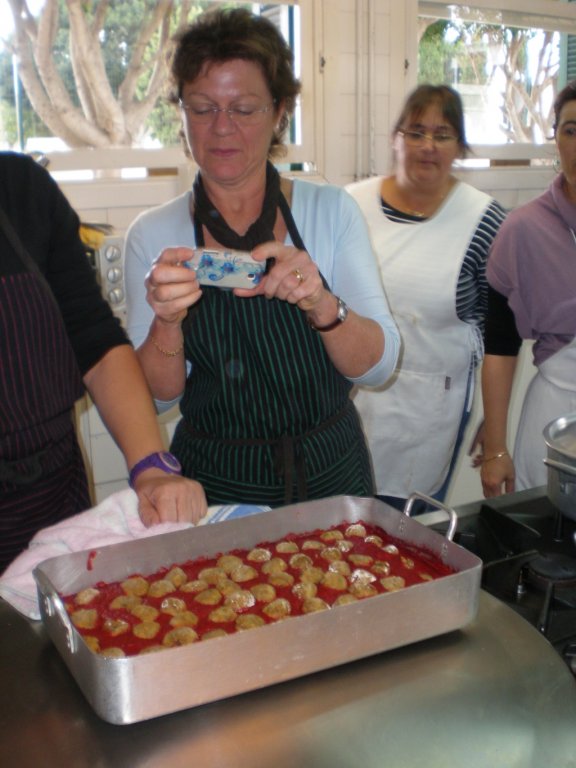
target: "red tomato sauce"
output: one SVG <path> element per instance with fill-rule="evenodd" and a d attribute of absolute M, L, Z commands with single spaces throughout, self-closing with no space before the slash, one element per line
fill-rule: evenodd
<path fill-rule="evenodd" d="M 329 529 L 287 535 L 279 542 L 262 542 L 251 550 L 234 550 L 224 554 L 235 556 L 256 571 L 254 579 L 234 581 L 238 571 L 222 576 L 220 597 L 216 604 L 206 605 L 196 601 L 197 592 L 186 591 L 186 585 L 200 579 L 203 571 L 217 568 L 223 554 L 199 558 L 158 570 L 151 574 L 133 574 L 144 578 L 147 584 L 146 594 L 138 595 L 134 601 L 139 606 L 148 606 L 156 610 L 153 620 L 158 627 L 153 637 L 138 637 L 133 629 L 142 623 L 142 617 L 133 612 L 134 606 L 110 607 L 111 602 L 117 597 L 126 595 L 128 580 L 97 583 L 86 602 L 86 591 L 62 597 L 74 624 L 93 650 L 102 653 L 114 648 L 114 655 L 131 656 L 166 645 L 165 635 L 174 628 L 173 619 L 179 621 L 187 610 L 198 620 L 183 624 L 192 628 L 200 642 L 212 630 L 222 630 L 227 634 L 239 631 L 236 621 L 243 614 L 250 614 L 266 624 L 279 620 L 266 614 L 267 602 L 256 600 L 254 605 L 235 609 L 229 621 L 213 621 L 212 612 L 226 603 L 226 589 L 250 591 L 255 585 L 270 584 L 272 577 L 264 567 L 272 558 L 282 560 L 286 568 L 281 572 L 292 577 L 293 583 L 285 586 L 275 585 L 275 599 L 285 598 L 290 608 L 288 618 L 305 614 L 304 599 L 294 591 L 294 586 L 307 580 L 309 569 L 321 569 L 324 574 L 337 572 L 338 567 L 350 571 L 345 576 L 345 589 L 341 580 L 337 588 L 322 582 L 315 584 L 315 597 L 324 602 L 323 609 L 341 609 L 336 602 L 341 595 L 351 593 L 360 600 L 388 592 L 386 576 L 399 577 L 403 580 L 402 589 L 449 575 L 454 572 L 431 553 L 394 539 L 377 526 L 361 522 L 352 524 L 344 522 Z M 173 591 L 158 597 L 152 596 L 152 585 L 170 575 L 174 580 Z M 183 603 L 180 611 L 165 612 L 163 604 L 166 598 L 176 598 Z M 311 560 L 307 568 L 296 567 L 291 559 L 296 555 L 305 555 Z M 254 560 L 251 555 L 256 549 L 269 551 L 269 560 Z M 365 582 L 371 585 L 368 596 L 354 589 Z M 91 626 L 83 626 L 79 616 L 90 611 Z M 123 629 L 118 635 L 110 631 L 110 622 L 121 622 L 111 625 Z M 349 531 L 362 531 L 357 526 L 363 526 L 363 535 L 349 535 Z M 318 542 L 318 548 L 311 548 L 310 542 Z M 179 580 L 174 577 L 173 570 L 178 569 Z M 218 584 L 207 584 L 208 589 L 216 588 Z M 330 567 L 336 561 L 347 564 Z M 391 545 L 396 551 L 385 551 Z M 281 551 L 287 548 L 295 549 L 289 552 Z M 325 582 L 333 577 L 322 577 Z"/>

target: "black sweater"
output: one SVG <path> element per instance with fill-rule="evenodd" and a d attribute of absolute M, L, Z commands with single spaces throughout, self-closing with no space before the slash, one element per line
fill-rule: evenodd
<path fill-rule="evenodd" d="M 114 346 L 130 343 L 119 322 L 103 298 L 79 235 L 79 219 L 51 175 L 28 156 L 0 151 L 0 203 L 25 247 L 46 278 L 59 305 L 68 335 L 82 374 L 86 373 Z M 0 229 L 0 277 L 25 271 L 24 266 Z"/>

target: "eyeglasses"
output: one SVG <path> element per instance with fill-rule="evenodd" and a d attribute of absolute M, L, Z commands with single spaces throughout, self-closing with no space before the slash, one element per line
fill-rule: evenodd
<path fill-rule="evenodd" d="M 247 105 L 228 108 L 221 108 L 212 106 L 197 104 L 188 104 L 179 98 L 179 105 L 185 112 L 191 124 L 196 125 L 207 125 L 212 123 L 216 118 L 219 113 L 225 113 L 234 124 L 238 126 L 254 126 L 263 122 L 265 115 L 273 108 L 275 101 L 263 107 L 256 107 Z"/>
<path fill-rule="evenodd" d="M 437 132 L 433 133 L 413 130 L 399 130 L 398 133 L 402 135 L 407 145 L 417 147 L 423 146 L 428 139 L 436 145 L 440 147 L 448 147 L 458 141 L 458 137 L 452 133 L 446 132 Z"/>

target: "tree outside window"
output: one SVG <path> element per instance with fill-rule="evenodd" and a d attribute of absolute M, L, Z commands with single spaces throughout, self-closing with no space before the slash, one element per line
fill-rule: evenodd
<path fill-rule="evenodd" d="M 514 142 L 541 144 L 549 140 L 552 134 L 553 104 L 556 93 L 563 84 L 561 74 L 561 47 L 565 42 L 565 36 L 555 30 L 497 24 L 487 20 L 483 12 L 465 7 L 465 18 L 459 16 L 458 7 L 451 5 L 449 17 L 441 18 L 423 15 L 419 17 L 419 82 L 448 83 L 461 93 L 465 107 L 467 137 L 470 143 L 483 144 L 498 144 Z"/>
<path fill-rule="evenodd" d="M 0 12 L 13 30 L 0 41 L 0 146 L 27 149 L 30 138 L 45 137 L 71 148 L 95 147 L 169 146 L 179 144 L 180 118 L 173 105 L 167 102 L 169 63 L 174 34 L 194 20 L 198 14 L 222 3 L 184 0 L 35 0 L 0 0 Z M 280 24 L 289 6 L 234 2 L 226 5 L 246 6 L 253 11 L 269 15 L 274 23 Z"/>

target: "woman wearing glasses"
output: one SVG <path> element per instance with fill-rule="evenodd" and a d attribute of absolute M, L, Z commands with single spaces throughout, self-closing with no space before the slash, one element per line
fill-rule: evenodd
<path fill-rule="evenodd" d="M 300 88 L 292 72 L 292 53 L 277 29 L 267 20 L 242 9 L 220 10 L 201 16 L 179 39 L 173 63 L 174 99 L 180 106 L 186 143 L 199 169 L 191 191 L 136 220 L 127 234 L 126 255 L 129 330 L 156 400 L 168 405 L 179 399 L 182 416 L 171 446 L 187 474 L 203 484 L 209 503 L 241 502 L 277 506 L 291 501 L 342 494 L 366 495 L 373 492 L 368 453 L 360 422 L 348 395 L 354 382 L 378 386 L 390 376 L 396 363 L 400 338 L 389 313 L 361 211 L 343 189 L 297 181 L 283 185 L 270 159 L 277 154 Z M 196 273 L 181 263 L 191 258 L 193 247 L 248 250 L 258 262 L 274 261 L 256 288 L 228 290 L 199 284 Z"/>
<path fill-rule="evenodd" d="M 393 129 L 394 175 L 367 179 L 347 187 L 365 213 L 390 306 L 401 333 L 403 348 L 398 366 L 392 381 L 373 392 L 360 387 L 354 401 L 361 415 L 371 451 L 378 495 L 398 507 L 412 491 L 419 491 L 443 500 L 471 407 L 474 368 L 482 357 L 482 330 L 486 309 L 485 265 L 489 246 L 505 216 L 503 208 L 491 197 L 456 179 L 452 172 L 453 162 L 467 153 L 462 103 L 458 93 L 448 86 L 421 85 L 408 98 Z"/>

